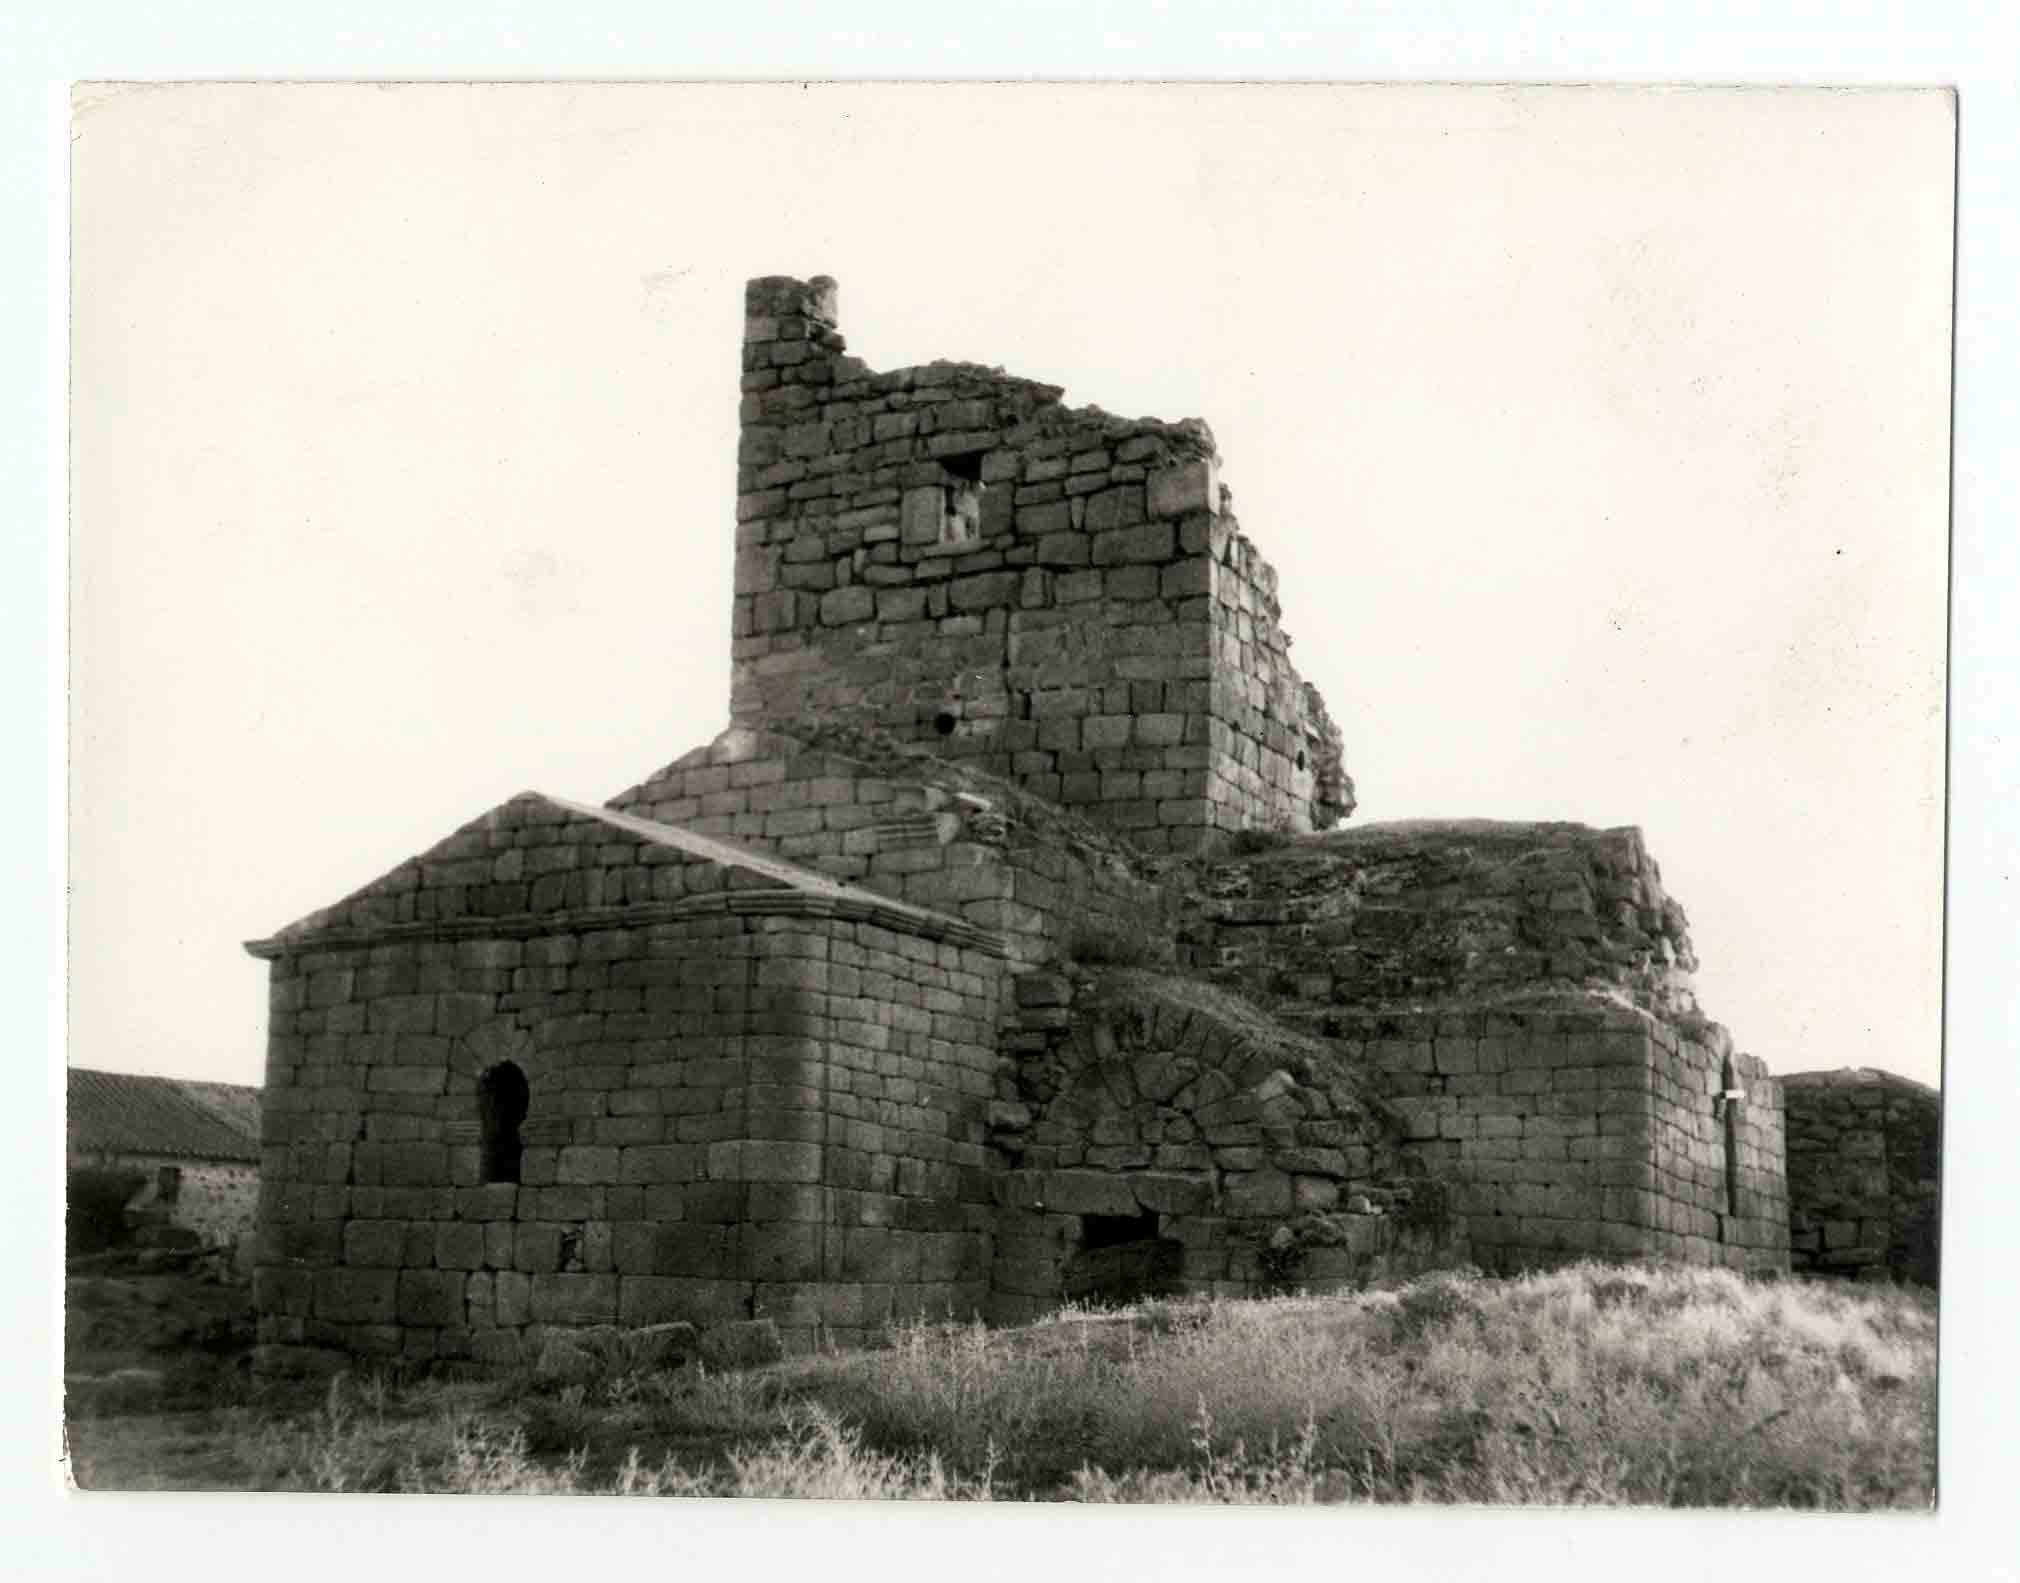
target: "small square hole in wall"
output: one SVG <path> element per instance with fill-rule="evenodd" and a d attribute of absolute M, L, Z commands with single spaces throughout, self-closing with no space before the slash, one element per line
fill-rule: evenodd
<path fill-rule="evenodd" d="M 983 452 L 977 451 L 940 458 L 947 481 L 940 537 L 941 545 L 966 545 L 980 540 L 983 485 L 981 479 Z"/>
<path fill-rule="evenodd" d="M 980 537 L 981 505 L 981 485 L 958 482 L 950 487 L 941 526 L 941 544 L 960 545 L 976 542 Z"/>
<path fill-rule="evenodd" d="M 1114 1247 L 1158 1238 L 1158 1218 L 1157 1212 L 1145 1211 L 1136 1215 L 1112 1215 L 1090 1214 L 1081 1216 L 1083 1249 Z"/>

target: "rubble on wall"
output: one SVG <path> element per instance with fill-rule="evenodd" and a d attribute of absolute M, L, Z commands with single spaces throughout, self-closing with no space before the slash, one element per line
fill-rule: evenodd
<path fill-rule="evenodd" d="M 1178 942 L 1184 962 L 1268 993 L 1371 1006 L 1596 984 L 1652 1009 L 1683 1014 L 1696 1008 L 1689 977 L 1696 965 L 1682 909 L 1662 890 L 1660 874 L 1637 830 L 1468 820 L 1402 822 L 1353 828 L 1197 865 L 1186 876 L 1191 914 Z"/>
<path fill-rule="evenodd" d="M 1482 821 L 1413 821 L 1258 844 L 1258 850 L 1193 863 L 1174 875 L 1187 894 L 1177 935 L 1179 964 L 1241 991 L 1287 1025 L 1324 1037 L 1381 1076 L 1418 1168 L 1449 1182 L 1479 1263 L 1498 1268 L 1582 1253 L 1678 1257 L 1750 1268 L 1781 1268 L 1787 1244 L 1779 1089 L 1762 1064 L 1735 1051 L 1725 1030 L 1698 1013 L 1689 975 L 1695 964 L 1682 911 L 1665 893 L 1638 830 Z"/>

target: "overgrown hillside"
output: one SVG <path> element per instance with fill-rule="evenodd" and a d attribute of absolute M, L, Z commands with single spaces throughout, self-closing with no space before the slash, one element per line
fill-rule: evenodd
<path fill-rule="evenodd" d="M 1013 1331 L 929 1325 L 902 1330 L 888 1349 L 803 1359 L 745 1372 L 610 1369 L 577 1384 L 338 1382 L 314 1405 L 252 1402 L 175 1419 L 85 1418 L 71 1425 L 79 1482 L 98 1487 L 160 1486 L 184 1457 L 205 1469 L 209 1487 L 1228 1502 L 1372 1501 L 1925 1508 L 1934 1500 L 1936 1310 L 1926 1292 L 1801 1282 L 1750 1282 L 1725 1272 L 1585 1265 L 1510 1280 L 1440 1275 L 1391 1291 L 1314 1298 L 1155 1304 L 1116 1314 L 1065 1315 Z"/>

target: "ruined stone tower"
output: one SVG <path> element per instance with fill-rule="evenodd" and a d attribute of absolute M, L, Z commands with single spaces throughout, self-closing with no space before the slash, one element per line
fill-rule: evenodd
<path fill-rule="evenodd" d="M 600 806 L 528 791 L 353 894 L 248 948 L 272 965 L 257 1302 L 270 1363 L 368 1353 L 518 1363 L 582 1327 L 768 1317 L 794 1342 L 866 1340 L 903 1315 L 1022 1319 L 1068 1298 L 1322 1286 L 1470 1258 L 1495 1268 L 1597 1252 L 1785 1269 L 1788 1238 L 1780 1088 L 1694 1006 L 1688 933 L 1636 831 L 1461 822 L 1326 832 L 1354 807 L 1337 729 L 1288 659 L 1272 570 L 1237 527 L 1208 430 L 1063 407 L 1058 390 L 959 362 L 876 373 L 843 351 L 832 281 L 765 277 L 746 292 L 730 728 Z"/>
<path fill-rule="evenodd" d="M 1324 830 L 1353 808 L 1338 734 L 1319 695 L 1291 666 L 1279 618 L 1275 572 L 1239 531 L 1205 424 L 1125 420 L 1060 404 L 1061 390 L 971 364 L 942 362 L 875 375 L 843 351 L 833 281 L 772 278 L 750 283 L 745 324 L 734 623 L 732 717 L 750 725 L 811 718 L 865 721 L 947 759 L 969 762 L 1065 807 L 1087 810 L 1145 851 L 1195 851 L 1228 830 Z"/>

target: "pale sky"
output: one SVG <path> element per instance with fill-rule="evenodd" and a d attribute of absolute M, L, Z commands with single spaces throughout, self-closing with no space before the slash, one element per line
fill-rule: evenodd
<path fill-rule="evenodd" d="M 75 1064 L 259 1082 L 266 971 L 239 947 L 354 888 L 521 788 L 599 801 L 715 733 L 725 719 L 741 288 L 753 273 L 834 274 L 851 349 L 877 367 L 961 357 L 1063 385 L 1070 402 L 1213 425 L 1242 526 L 1279 570 L 1295 660 L 1341 722 L 1363 821 L 1442 814 L 1640 824 L 1693 925 L 1704 1007 L 1776 1071 L 1864 1064 L 1938 1081 L 1952 112 L 1938 92 L 644 86 L 175 87 L 83 93 L 74 130 L 71 1061 Z"/>

